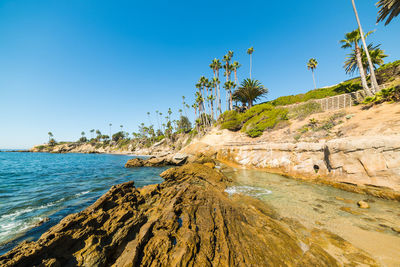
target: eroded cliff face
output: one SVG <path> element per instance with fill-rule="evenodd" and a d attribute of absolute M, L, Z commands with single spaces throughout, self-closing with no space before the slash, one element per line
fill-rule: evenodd
<path fill-rule="evenodd" d="M 217 151 L 217 158 L 223 162 L 236 164 L 246 167 L 264 169 L 294 177 L 310 180 L 316 180 L 327 183 L 335 184 L 347 189 L 354 191 L 366 192 L 381 197 L 400 200 L 400 135 L 391 136 L 370 136 L 341 138 L 317 143 L 266 143 L 221 146 Z"/>
<path fill-rule="evenodd" d="M 297 222 L 289 219 L 282 218 L 263 203 L 254 199 L 240 195 L 229 196 L 223 191 L 230 182 L 223 174 L 209 167 L 199 164 L 189 164 L 168 170 L 161 175 L 166 180 L 162 184 L 149 186 L 139 189 L 130 182 L 115 186 L 91 206 L 82 212 L 68 216 L 47 232 L 36 242 L 24 242 L 8 253 L 0 257 L 0 266 L 178 266 L 310 266 L 377 265 L 371 257 L 341 238 L 331 233 L 315 229 L 307 229 Z"/>

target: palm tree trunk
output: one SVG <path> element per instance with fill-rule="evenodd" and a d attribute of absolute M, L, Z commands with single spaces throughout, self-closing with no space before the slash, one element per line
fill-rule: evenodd
<path fill-rule="evenodd" d="M 218 108 L 219 114 L 220 116 L 222 112 L 221 105 L 221 98 L 220 87 L 219 83 L 217 83 L 218 97 Z M 219 82 L 219 71 L 217 68 L 217 78 Z M 217 116 L 218 118 L 218 113 Z"/>
<path fill-rule="evenodd" d="M 251 80 L 252 66 L 252 54 L 250 54 L 250 78 Z"/>
<path fill-rule="evenodd" d="M 373 95 L 370 90 L 368 86 L 364 69 L 362 62 L 361 53 L 360 49 L 357 43 L 355 43 L 355 51 L 357 63 L 359 69 L 362 86 L 364 90 L 368 96 L 372 96 Z"/>
<path fill-rule="evenodd" d="M 379 86 L 376 79 L 374 68 L 365 40 L 364 35 L 360 21 L 354 0 L 352 0 L 352 3 L 354 11 L 358 25 L 360 32 L 361 38 L 367 57 L 368 62 L 370 69 L 371 80 L 372 90 L 371 90 L 373 94 L 379 91 Z"/>
<path fill-rule="evenodd" d="M 214 122 L 214 111 L 213 104 L 213 100 L 211 99 L 210 103 L 211 101 L 211 111 L 212 119 Z"/>
<path fill-rule="evenodd" d="M 313 68 L 312 70 L 312 73 L 314 85 L 314 88 L 317 89 L 316 84 L 314 72 Z"/>
<path fill-rule="evenodd" d="M 230 110 L 233 110 L 233 102 L 232 95 L 232 91 L 230 88 L 229 92 L 230 96 Z"/>

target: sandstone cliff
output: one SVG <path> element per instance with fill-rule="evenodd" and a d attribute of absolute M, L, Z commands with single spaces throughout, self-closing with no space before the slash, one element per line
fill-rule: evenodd
<path fill-rule="evenodd" d="M 130 182 L 115 186 L 91 206 L 82 212 L 68 216 L 47 232 L 36 242 L 25 242 L 6 254 L 0 257 L 0 266 L 178 266 L 323 266 L 364 265 L 377 266 L 376 262 L 368 255 L 332 233 L 315 229 L 307 229 L 295 221 L 281 217 L 259 201 L 240 195 L 231 198 L 223 191 L 230 181 L 219 172 L 200 164 L 189 164 L 168 170 L 161 175 L 166 180 L 162 184 L 149 186 L 139 189 Z"/>

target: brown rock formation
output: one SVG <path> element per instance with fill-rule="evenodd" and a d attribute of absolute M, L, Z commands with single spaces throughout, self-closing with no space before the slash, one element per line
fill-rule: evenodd
<path fill-rule="evenodd" d="M 185 154 L 177 153 L 177 154 L 158 157 L 151 157 L 147 159 L 134 158 L 127 161 L 125 165 L 126 168 L 141 167 L 150 167 L 171 166 L 179 166 L 184 164 L 187 160 L 188 156 Z"/>
<path fill-rule="evenodd" d="M 162 184 L 148 186 L 138 190 L 129 182 L 113 187 L 90 207 L 79 213 L 68 216 L 47 232 L 36 242 L 25 242 L 6 254 L 0 257 L 0 266 L 181 266 L 301 266 L 376 265 L 375 261 L 367 255 L 339 237 L 324 231 L 307 229 L 295 221 L 282 218 L 259 201 L 240 195 L 235 195 L 231 198 L 224 191 L 228 180 L 224 175 L 206 166 L 198 164 L 188 164 L 181 167 L 167 170 L 161 176 L 166 180 Z"/>

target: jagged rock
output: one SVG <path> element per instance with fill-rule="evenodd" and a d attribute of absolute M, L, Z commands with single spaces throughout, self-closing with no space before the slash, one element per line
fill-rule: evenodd
<path fill-rule="evenodd" d="M 366 209 L 370 208 L 369 204 L 366 202 L 362 200 L 360 201 L 358 201 L 357 204 L 359 207 L 359 208 Z"/>
<path fill-rule="evenodd" d="M 185 163 L 188 158 L 188 155 L 183 153 L 177 153 L 172 157 L 171 161 L 176 165 L 181 165 Z"/>
<path fill-rule="evenodd" d="M 306 228 L 296 221 L 279 217 L 273 210 L 260 201 L 243 195 L 234 195 L 230 197 L 224 191 L 230 180 L 219 172 L 200 164 L 187 164 L 181 167 L 169 169 L 161 175 L 166 181 L 161 184 L 148 186 L 141 189 L 135 188 L 132 181 L 113 187 L 92 205 L 80 213 L 69 215 L 58 224 L 45 233 L 35 242 L 23 242 L 11 251 L 0 257 L 0 266 L 178 266 L 339 266 L 378 265 L 367 254 L 336 235 L 322 230 Z"/>
<path fill-rule="evenodd" d="M 144 160 L 143 160 L 139 158 L 134 158 L 129 160 L 128 160 L 126 164 L 125 165 L 126 168 L 141 167 L 145 166 L 144 165 Z"/>
<path fill-rule="evenodd" d="M 183 164 L 187 161 L 188 155 L 180 153 L 176 153 L 178 154 L 172 155 L 168 154 L 164 156 L 155 157 L 151 157 L 147 159 L 142 159 L 136 158 L 128 160 L 128 161 L 125 165 L 125 167 L 129 168 L 136 167 L 144 167 L 142 166 L 149 167 L 170 166 L 179 166 Z"/>

